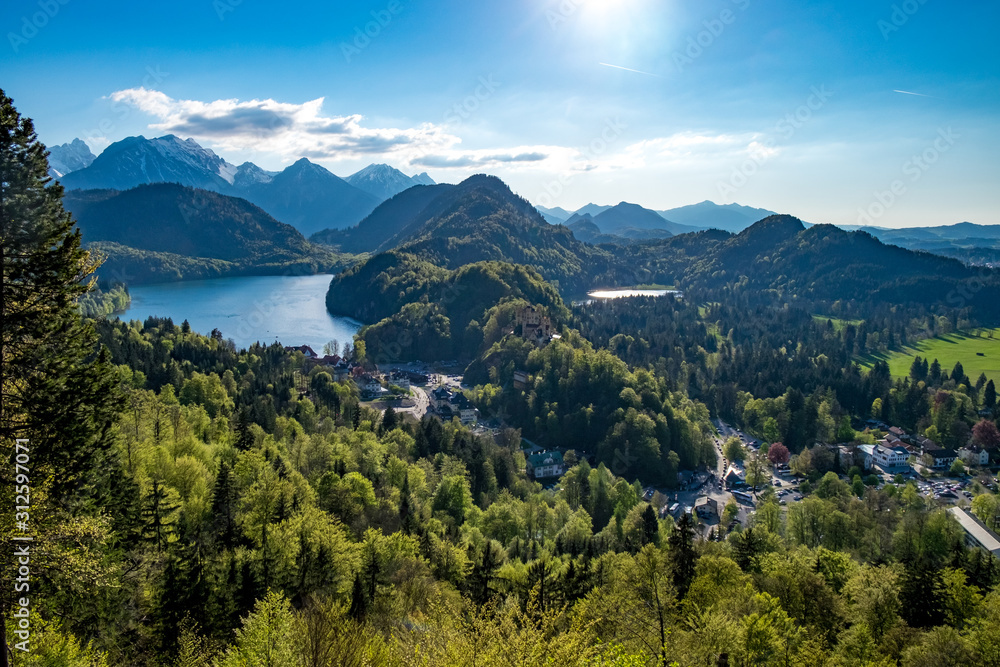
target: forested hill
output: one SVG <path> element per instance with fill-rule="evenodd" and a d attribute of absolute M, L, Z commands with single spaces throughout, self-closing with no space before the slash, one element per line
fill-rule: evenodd
<path fill-rule="evenodd" d="M 96 246 L 110 257 L 101 274 L 109 275 L 117 270 L 129 276 L 129 282 L 190 277 L 205 277 L 260 268 L 294 265 L 307 272 L 326 269 L 336 265 L 336 256 L 328 250 L 310 243 L 294 227 L 277 221 L 263 210 L 243 199 L 170 183 L 141 185 L 122 192 L 114 190 L 75 190 L 64 195 L 64 205 L 76 218 L 85 243 Z"/>
<path fill-rule="evenodd" d="M 331 283 L 327 296 L 327 306 L 330 312 L 374 323 L 360 330 L 359 339 L 365 343 L 370 357 L 378 360 L 471 358 L 504 335 L 513 325 L 514 311 L 518 305 L 532 304 L 544 308 L 557 320 L 567 321 L 568 312 L 556 290 L 530 267 L 497 262 L 477 262 L 452 270 L 443 269 L 410 254 L 389 251 L 336 276 Z"/>
<path fill-rule="evenodd" d="M 501 261 L 532 266 L 546 279 L 554 282 L 564 296 L 576 295 L 596 286 L 622 286 L 646 282 L 675 285 L 682 289 L 737 290 L 756 293 L 767 292 L 823 310 L 828 304 L 838 301 L 856 302 L 863 309 L 901 303 L 936 309 L 971 308 L 974 319 L 987 323 L 1000 320 L 1000 300 L 995 298 L 999 284 L 996 271 L 971 269 L 955 260 L 887 245 L 863 231 L 848 232 L 830 225 L 805 226 L 799 219 L 785 215 L 770 215 L 737 234 L 716 230 L 681 234 L 667 239 L 640 240 L 597 246 L 593 243 L 609 240 L 599 234 L 586 236 L 592 243 L 579 241 L 568 227 L 548 224 L 531 204 L 515 194 L 497 177 L 476 175 L 457 185 L 420 186 L 408 189 L 383 204 L 353 229 L 318 233 L 312 239 L 349 252 L 383 252 L 394 249 L 415 255 L 437 266 L 452 269 L 476 261 Z"/>
<path fill-rule="evenodd" d="M 415 223 L 424 212 L 425 208 L 444 193 L 456 187 L 448 184 L 414 186 L 397 194 L 380 205 L 357 225 L 346 229 L 326 229 L 311 235 L 310 240 L 314 242 L 332 246 L 342 251 L 356 253 L 378 251 L 403 230 Z"/>
<path fill-rule="evenodd" d="M 353 251 L 381 251 L 396 249 L 419 256 L 437 265 L 453 269 L 476 261 L 501 261 L 532 266 L 548 280 L 556 281 L 564 294 L 591 287 L 593 277 L 611 271 L 617 264 L 609 252 L 578 241 L 566 227 L 549 225 L 528 201 L 516 195 L 499 179 L 492 176 L 476 175 L 455 186 L 436 186 L 425 188 L 412 188 L 383 204 L 356 228 L 344 233 L 335 232 L 314 236 L 314 240 L 341 241 L 341 249 Z"/>
<path fill-rule="evenodd" d="M 616 253 L 620 261 L 644 268 L 647 279 L 686 288 L 733 289 L 756 292 L 772 291 L 782 298 L 820 304 L 851 300 L 869 306 L 884 304 L 915 304 L 935 308 L 971 307 L 983 321 L 995 321 L 1000 315 L 997 297 L 1000 281 L 996 271 L 973 269 L 951 259 L 883 244 L 866 232 L 847 232 L 831 225 L 818 225 L 807 228 L 793 216 L 774 215 L 760 221 L 735 236 L 716 231 L 682 235 L 678 237 L 620 248 Z"/>

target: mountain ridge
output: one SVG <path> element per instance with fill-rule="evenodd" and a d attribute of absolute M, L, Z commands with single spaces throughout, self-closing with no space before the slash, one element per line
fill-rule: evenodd
<path fill-rule="evenodd" d="M 313 273 L 336 263 L 335 254 L 310 243 L 293 227 L 277 220 L 248 200 L 172 183 L 157 183 L 137 186 L 128 190 L 75 190 L 64 193 L 64 207 L 73 214 L 86 245 L 112 249 L 110 260 L 101 269 L 102 276 L 118 273 L 121 280 L 142 269 L 121 270 L 120 263 L 126 258 L 152 258 L 161 255 L 216 264 L 227 269 L 245 271 L 265 266 L 295 266 Z M 184 276 L 140 275 L 124 281 L 155 279 L 178 279 Z"/>
<path fill-rule="evenodd" d="M 433 185 L 434 181 L 425 172 L 413 177 L 407 176 L 402 172 L 386 164 L 379 163 L 369 165 L 345 178 L 346 182 L 384 201 L 407 189 L 416 185 Z"/>

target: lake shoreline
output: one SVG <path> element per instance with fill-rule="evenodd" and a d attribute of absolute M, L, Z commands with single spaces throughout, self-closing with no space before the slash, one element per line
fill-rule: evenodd
<path fill-rule="evenodd" d="M 239 276 L 135 285 L 129 287 L 132 303 L 127 310 L 116 316 L 123 321 L 144 320 L 149 317 L 169 317 L 178 325 L 186 319 L 193 330 L 206 335 L 217 328 L 240 349 L 258 342 L 265 345 L 277 342 L 285 346 L 309 345 L 317 354 L 322 354 L 323 345 L 331 340 L 351 343 L 362 323 L 347 317 L 336 317 L 327 312 L 325 302 L 331 274 L 314 274 L 306 276 Z"/>

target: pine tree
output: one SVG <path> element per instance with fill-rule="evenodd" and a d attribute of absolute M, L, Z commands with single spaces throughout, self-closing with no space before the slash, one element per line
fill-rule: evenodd
<path fill-rule="evenodd" d="M 62 208 L 62 186 L 50 183 L 45 147 L 37 141 L 30 119 L 22 119 L 0 89 L 0 233 L 3 273 L 0 319 L 2 323 L 2 372 L 3 394 L 0 436 L 6 448 L 17 437 L 31 437 L 33 469 L 44 467 L 58 476 L 51 491 L 56 495 L 82 488 L 101 459 L 99 448 L 120 403 L 111 369 L 104 354 L 94 361 L 96 336 L 91 325 L 81 322 L 74 301 L 90 289 L 97 263 L 80 245 L 80 235 L 70 215 Z"/>
<path fill-rule="evenodd" d="M 368 609 L 368 602 L 365 595 L 365 591 L 360 572 L 358 572 L 355 578 L 352 594 L 349 616 L 357 622 L 362 622 L 367 619 Z"/>
<path fill-rule="evenodd" d="M 957 383 L 955 384 L 962 384 L 965 380 L 965 374 L 963 366 L 960 362 L 956 362 L 951 374 L 951 379 Z"/>
<path fill-rule="evenodd" d="M 173 513 L 179 506 L 173 503 L 167 490 L 160 481 L 154 478 L 151 488 L 144 501 L 143 514 L 145 521 L 145 536 L 155 544 L 158 553 L 167 546 L 170 536 L 173 532 Z"/>
<path fill-rule="evenodd" d="M 46 525 L 34 519 L 58 513 L 68 517 L 81 510 L 88 499 L 103 501 L 108 478 L 121 473 L 121 465 L 108 454 L 109 430 L 122 401 L 106 349 L 97 350 L 93 326 L 81 320 L 75 302 L 93 286 L 91 275 L 99 263 L 81 248 L 81 236 L 62 204 L 63 189 L 49 179 L 46 148 L 38 142 L 31 120 L 20 117 L 9 97 L 0 89 L 0 257 L 3 274 L 0 284 L 0 384 L 3 394 L 0 403 L 0 461 L 14 461 L 17 437 L 30 440 L 31 481 L 36 485 L 32 497 L 52 499 L 44 505 L 32 502 L 32 525 Z M 0 466 L 0 499 L 13 501 L 14 465 Z M 0 571 L 11 572 L 10 528 L 0 532 Z M 0 622 L 0 667 L 8 665 L 6 626 Z M 12 586 L 0 591 L 0 617 L 6 618 Z M 58 535 L 48 548 L 58 549 Z"/>
<path fill-rule="evenodd" d="M 991 379 L 986 384 L 983 395 L 983 406 L 989 409 L 993 409 L 996 406 L 997 398 L 996 390 L 994 381 Z"/>
<path fill-rule="evenodd" d="M 245 451 L 250 449 L 254 443 L 254 437 L 250 427 L 252 423 L 250 419 L 249 410 L 245 407 L 241 407 L 238 411 L 235 430 L 236 432 L 236 440 L 234 445 L 238 450 Z"/>
<path fill-rule="evenodd" d="M 386 433 L 396 428 L 398 424 L 398 416 L 392 406 L 388 406 L 383 414 L 382 421 L 380 427 L 380 434 Z"/>
<path fill-rule="evenodd" d="M 938 359 L 934 359 L 928 371 L 928 380 L 930 385 L 937 386 L 941 381 L 941 376 L 942 370 Z"/>
<path fill-rule="evenodd" d="M 694 577 L 697 558 L 697 554 L 694 548 L 694 527 L 693 520 L 690 514 L 685 512 L 678 521 L 673 532 L 667 540 L 670 547 L 669 556 L 673 570 L 674 585 L 680 599 L 685 595 Z"/>
<path fill-rule="evenodd" d="M 399 512 L 402 529 L 407 534 L 412 534 L 416 527 L 416 521 L 413 513 L 411 496 L 408 475 L 405 475 L 404 482 L 400 494 Z"/>
<path fill-rule="evenodd" d="M 643 545 L 651 543 L 659 545 L 659 523 L 655 511 L 651 505 L 647 505 L 642 514 L 643 530 Z"/>
<path fill-rule="evenodd" d="M 232 549 L 235 543 L 236 533 L 236 522 L 235 518 L 237 498 L 229 466 L 226 461 L 222 461 L 215 482 L 212 498 L 213 533 L 217 538 L 221 547 L 225 549 Z"/>

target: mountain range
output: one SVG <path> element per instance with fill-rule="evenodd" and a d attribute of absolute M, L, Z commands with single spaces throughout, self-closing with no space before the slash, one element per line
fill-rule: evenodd
<path fill-rule="evenodd" d="M 610 267 L 611 254 L 579 241 L 566 226 L 549 224 L 530 202 L 514 194 L 504 182 L 493 176 L 475 175 L 456 185 L 442 184 L 410 188 L 384 202 L 356 226 L 343 230 L 328 230 L 312 235 L 310 240 L 332 246 L 341 252 L 376 253 L 394 250 L 415 255 L 436 265 L 452 269 L 476 261 L 501 261 L 532 266 L 547 279 L 557 282 L 564 287 L 586 288 L 582 276 L 599 267 Z"/>
<path fill-rule="evenodd" d="M 425 172 L 412 177 L 407 176 L 398 170 L 386 164 L 372 164 L 353 174 L 344 179 L 350 184 L 374 196 L 383 201 L 415 185 L 432 185 L 436 182 Z"/>
<path fill-rule="evenodd" d="M 831 225 L 807 225 L 793 216 L 773 214 L 736 233 L 715 229 L 673 234 L 663 227 L 670 223 L 655 212 L 627 203 L 602 208 L 596 215 L 580 214 L 567 226 L 548 223 L 539 211 L 514 193 L 496 177 L 476 175 L 459 184 L 411 188 L 383 203 L 356 227 L 313 235 L 311 240 L 332 245 L 342 251 L 371 253 L 373 260 L 388 252 L 413 256 L 431 266 L 452 270 L 474 262 L 495 261 L 528 265 L 557 286 L 564 297 L 572 297 L 597 286 L 640 284 L 672 284 L 683 290 L 744 290 L 753 294 L 778 293 L 790 300 L 910 303 L 941 306 L 966 283 L 976 280 L 977 271 L 955 260 L 884 244 L 865 230 L 849 232 Z M 976 289 L 967 300 L 974 308 L 998 310 L 989 290 Z M 631 237 L 630 242 L 603 243 L 603 227 Z M 399 290 L 411 289 L 400 283 Z M 589 234 L 589 243 L 580 239 Z M 642 229 L 639 225 L 660 227 Z"/>
<path fill-rule="evenodd" d="M 434 183 L 425 172 L 412 178 L 387 165 L 372 165 L 344 179 L 303 158 L 280 172 L 265 171 L 250 161 L 236 167 L 191 139 L 183 140 L 172 134 L 156 138 L 130 137 L 111 144 L 95 159 L 81 140 L 53 148 L 50 157 L 51 174 L 67 189 L 112 189 L 121 191 L 145 184 L 169 182 L 244 198 L 262 208 L 280 221 L 290 224 L 306 235 L 328 228 L 342 228 L 357 223 L 386 198 L 414 185 Z"/>
<path fill-rule="evenodd" d="M 620 228 L 613 233 L 603 233 L 598 225 L 590 214 L 578 215 L 574 214 L 571 222 L 567 221 L 566 226 L 578 240 L 595 245 L 606 244 L 625 244 L 670 237 L 675 235 L 666 229 L 640 229 L 633 227 Z"/>
<path fill-rule="evenodd" d="M 657 211 L 645 208 L 634 203 L 622 202 L 615 206 L 588 204 L 573 212 L 560 208 L 537 207 L 545 219 L 552 224 L 564 224 L 571 227 L 582 219 L 597 226 L 599 234 L 595 235 L 588 225 L 576 227 L 585 237 L 600 238 L 599 242 L 612 242 L 627 243 L 636 240 L 635 230 L 661 230 L 674 235 L 709 229 L 717 229 L 737 233 L 769 215 L 774 215 L 773 211 L 734 204 L 718 205 L 708 200 L 700 203 L 667 210 Z M 659 234 L 662 238 L 668 234 Z"/>
<path fill-rule="evenodd" d="M 56 180 L 71 172 L 86 168 L 94 161 L 95 157 L 86 143 L 77 138 L 72 142 L 50 147 L 48 159 L 49 167 L 48 175 Z"/>
<path fill-rule="evenodd" d="M 108 256 L 99 270 L 102 278 L 125 283 L 164 281 L 243 273 L 269 273 L 279 271 L 311 273 L 336 267 L 338 257 L 327 249 L 310 244 L 294 227 L 278 221 L 263 210 L 244 199 L 171 183 L 158 183 L 138 186 L 128 190 L 74 190 L 64 193 L 64 207 L 74 215 L 86 245 Z"/>

